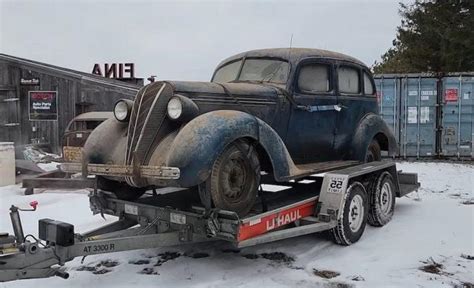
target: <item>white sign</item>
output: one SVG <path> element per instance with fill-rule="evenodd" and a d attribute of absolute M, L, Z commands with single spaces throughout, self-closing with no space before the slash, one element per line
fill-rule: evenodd
<path fill-rule="evenodd" d="M 417 107 L 408 107 L 408 123 L 417 123 Z"/>
<path fill-rule="evenodd" d="M 464 93 L 463 95 L 463 99 L 466 100 L 470 99 L 469 98 L 469 94 L 471 93 Z"/>
<path fill-rule="evenodd" d="M 428 123 L 429 121 L 429 107 L 421 107 L 420 114 L 420 123 Z"/>
<path fill-rule="evenodd" d="M 417 96 L 418 95 L 418 91 L 414 90 L 410 90 L 412 91 L 408 91 L 408 96 Z"/>
<path fill-rule="evenodd" d="M 437 94 L 437 91 L 433 90 L 424 90 L 426 91 L 421 91 L 421 95 L 424 96 L 433 96 Z"/>

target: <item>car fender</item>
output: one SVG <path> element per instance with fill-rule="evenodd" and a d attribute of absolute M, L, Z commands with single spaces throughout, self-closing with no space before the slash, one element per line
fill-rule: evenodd
<path fill-rule="evenodd" d="M 384 120 L 377 114 L 369 113 L 360 121 L 357 129 L 354 135 L 352 142 L 351 155 L 351 159 L 356 159 L 364 162 L 367 151 L 367 147 L 374 138 L 384 136 L 387 141 L 385 150 L 388 150 L 389 156 L 393 156 L 396 152 L 398 148 L 397 147 L 396 139 Z"/>
<path fill-rule="evenodd" d="M 252 139 L 260 144 L 266 152 L 269 157 L 273 167 L 273 172 L 274 176 L 277 181 L 290 174 L 296 168 L 285 145 L 279 136 L 267 123 L 256 117 L 244 112 L 232 110 L 218 110 L 203 114 L 195 118 L 184 126 L 175 137 L 169 148 L 166 165 L 170 167 L 178 167 L 181 172 L 179 182 L 182 187 L 189 187 L 197 185 L 206 180 L 210 175 L 213 163 L 229 144 L 241 138 L 248 138 Z"/>

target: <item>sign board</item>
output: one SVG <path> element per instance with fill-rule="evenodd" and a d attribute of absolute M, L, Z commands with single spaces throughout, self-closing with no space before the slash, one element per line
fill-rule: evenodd
<path fill-rule="evenodd" d="M 418 114 L 417 107 L 408 107 L 408 123 L 417 123 L 418 119 Z"/>
<path fill-rule="evenodd" d="M 40 82 L 39 78 L 33 78 L 29 79 L 21 78 L 20 81 L 20 85 L 32 85 L 36 86 L 40 84 Z"/>
<path fill-rule="evenodd" d="M 93 74 L 101 76 L 108 78 L 121 79 L 135 79 L 135 63 L 104 63 L 103 71 L 100 64 L 96 63 L 93 68 L 92 73 Z"/>
<path fill-rule="evenodd" d="M 29 91 L 29 119 L 35 121 L 40 120 L 38 121 L 45 120 L 58 120 L 57 101 L 57 91 Z"/>
<path fill-rule="evenodd" d="M 448 102 L 456 102 L 458 99 L 458 89 L 446 89 L 445 92 L 445 101 Z"/>

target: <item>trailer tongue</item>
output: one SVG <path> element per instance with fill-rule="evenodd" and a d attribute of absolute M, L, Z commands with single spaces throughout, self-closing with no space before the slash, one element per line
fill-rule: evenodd
<path fill-rule="evenodd" d="M 0 282 L 13 280 L 57 276 L 67 279 L 69 275 L 63 265 L 76 257 L 139 249 L 173 246 L 179 244 L 221 240 L 231 242 L 237 247 L 245 247 L 327 230 L 331 230 L 338 244 L 348 245 L 358 240 L 362 234 L 368 215 L 372 209 L 366 209 L 371 205 L 375 205 L 370 195 L 382 191 L 394 193 L 398 198 L 419 188 L 416 174 L 397 172 L 395 164 L 391 162 L 372 162 L 326 173 L 322 175 L 313 175 L 284 184 L 292 188 L 279 192 L 262 192 L 251 214 L 241 220 L 234 212 L 219 210 L 208 210 L 183 200 L 188 194 L 192 198 L 196 191 L 181 191 L 163 194 L 154 193 L 132 202 L 117 199 L 112 193 L 94 190 L 90 195 L 90 206 L 94 214 L 98 213 L 117 216 L 117 221 L 82 234 L 75 233 L 73 225 L 59 221 L 44 219 L 39 220 L 39 239 L 31 235 L 24 236 L 19 211 L 36 209 L 21 209 L 12 205 L 10 212 L 14 235 L 0 234 Z M 388 177 L 393 179 L 393 191 L 385 190 Z M 389 198 L 380 198 L 382 204 Z"/>

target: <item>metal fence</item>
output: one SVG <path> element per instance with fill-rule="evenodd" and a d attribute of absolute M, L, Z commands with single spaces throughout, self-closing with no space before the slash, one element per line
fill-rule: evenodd
<path fill-rule="evenodd" d="M 441 77 L 429 74 L 388 74 L 374 75 L 379 99 L 380 112 L 384 119 L 391 128 L 398 142 L 399 151 L 397 156 L 404 158 L 421 157 L 452 158 L 474 158 L 473 146 L 474 128 L 473 120 L 474 116 L 474 73 L 450 73 Z"/>

